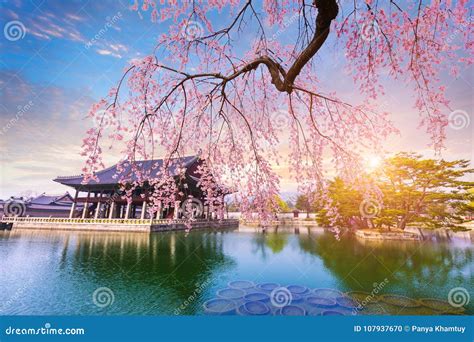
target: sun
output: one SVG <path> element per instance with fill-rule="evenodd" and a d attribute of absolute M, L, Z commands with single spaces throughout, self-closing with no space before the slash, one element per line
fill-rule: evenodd
<path fill-rule="evenodd" d="M 382 163 L 382 159 L 380 156 L 376 155 L 372 155 L 368 157 L 367 157 L 365 161 L 366 163 L 365 167 L 368 172 L 371 172 L 378 168 Z"/>

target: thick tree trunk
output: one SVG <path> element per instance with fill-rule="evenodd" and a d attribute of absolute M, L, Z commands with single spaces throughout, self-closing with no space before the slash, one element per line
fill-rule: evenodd
<path fill-rule="evenodd" d="M 405 215 L 405 218 L 404 216 L 400 222 L 399 221 L 398 228 L 403 230 L 405 229 L 407 224 L 408 219 Z"/>
<path fill-rule="evenodd" d="M 318 14 L 316 18 L 316 28 L 313 36 L 307 47 L 299 55 L 284 77 L 283 84 L 283 91 L 291 92 L 293 88 L 293 83 L 303 68 L 308 62 L 318 51 L 324 43 L 329 35 L 331 23 L 337 16 L 339 11 L 339 8 L 336 0 L 314 0 L 313 4 L 318 10 Z"/>

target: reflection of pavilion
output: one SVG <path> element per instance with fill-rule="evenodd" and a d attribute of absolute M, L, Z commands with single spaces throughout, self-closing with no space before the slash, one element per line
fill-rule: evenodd
<path fill-rule="evenodd" d="M 87 218 L 120 218 L 124 219 L 135 218 L 150 218 L 147 210 L 153 191 L 153 186 L 149 180 L 160 177 L 157 175 L 164 169 L 163 160 L 147 160 L 130 163 L 118 164 L 95 173 L 95 179 L 83 184 L 83 175 L 74 176 L 58 177 L 53 181 L 75 188 L 76 192 L 73 205 L 70 212 L 70 218 L 76 217 Z M 195 155 L 186 157 L 173 159 L 168 167 L 168 172 L 175 180 L 177 187 L 176 201 L 173 206 L 160 206 L 155 214 L 157 219 L 166 218 L 172 218 L 177 219 L 183 216 L 182 210 L 179 209 L 184 201 L 189 198 L 193 198 L 194 207 L 199 206 L 192 214 L 198 216 L 195 218 L 207 218 L 209 214 L 208 207 L 203 208 L 204 196 L 198 184 L 200 176 L 197 172 L 198 167 L 204 161 Z M 123 188 L 134 182 L 141 181 L 136 173 L 139 173 L 143 185 L 135 188 L 130 202 L 125 198 Z M 76 212 L 76 203 L 84 203 L 84 208 L 81 212 Z M 221 189 L 222 203 L 227 191 Z M 78 196 L 84 191 L 87 195 L 83 197 Z M 221 186 L 216 188 L 223 189 Z"/>
<path fill-rule="evenodd" d="M 184 303 L 189 303 L 179 313 L 190 315 L 199 314 L 203 303 L 215 294 L 214 286 L 223 274 L 236 266 L 236 261 L 224 251 L 226 233 L 211 233 L 200 231 L 187 235 L 182 232 L 169 232 L 161 234 L 140 234 L 124 232 L 105 233 L 50 231 L 14 230 L 3 238 L 17 241 L 41 241 L 41 244 L 35 244 L 34 255 L 44 257 L 49 262 L 38 264 L 38 271 L 46 268 L 60 274 L 62 292 L 56 298 L 57 302 L 67 302 L 67 313 L 74 315 L 118 314 L 123 315 L 173 315 L 176 309 Z M 102 310 L 91 303 L 91 296 L 96 289 L 106 286 L 114 292 L 115 300 L 113 304 Z M 56 302 L 46 303 L 47 309 L 55 307 Z M 43 288 L 50 295 L 55 296 L 50 288 Z M 46 251 L 42 246 L 43 242 L 51 247 Z M 23 251 L 23 244 L 17 243 L 17 248 Z M 38 301 L 44 300 L 38 294 Z M 59 314 L 57 311 L 49 314 Z"/>

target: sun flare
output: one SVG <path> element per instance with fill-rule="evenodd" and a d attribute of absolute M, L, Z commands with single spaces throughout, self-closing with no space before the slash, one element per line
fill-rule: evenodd
<path fill-rule="evenodd" d="M 372 156 L 367 157 L 365 161 L 366 163 L 366 170 L 370 172 L 371 172 L 378 168 L 382 163 L 382 159 L 380 156 L 376 155 L 372 155 Z"/>

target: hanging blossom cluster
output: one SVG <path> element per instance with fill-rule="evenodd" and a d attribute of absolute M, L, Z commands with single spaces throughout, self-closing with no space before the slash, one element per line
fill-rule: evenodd
<path fill-rule="evenodd" d="M 434 148 L 439 151 L 443 146 L 448 119 L 446 113 L 449 108 L 449 103 L 445 93 L 446 89 L 441 80 L 443 73 L 456 77 L 462 67 L 472 64 L 474 60 L 473 54 L 474 44 L 473 38 L 474 30 L 472 13 L 473 3 L 466 0 L 452 1 L 435 0 L 431 1 L 379 1 L 368 0 L 359 2 L 350 14 L 337 24 L 337 37 L 345 40 L 346 53 L 350 68 L 361 91 L 374 99 L 386 92 L 379 79 L 384 70 L 388 70 L 391 77 L 405 83 L 409 87 L 413 89 L 415 96 L 415 106 L 421 116 L 420 125 L 425 127 L 431 138 Z"/>
<path fill-rule="evenodd" d="M 441 65 L 456 68 L 458 64 L 472 63 L 472 37 L 466 1 L 404 1 L 403 5 L 389 0 L 382 7 L 376 1 L 346 2 L 339 3 L 335 0 L 267 0 L 145 1 L 132 4 L 132 10 L 151 12 L 152 20 L 169 26 L 168 32 L 159 36 L 154 54 L 130 62 L 117 85 L 88 114 L 96 124 L 87 134 L 83 144 L 83 153 L 87 158 L 84 172 L 86 181 L 94 178 L 95 171 L 102 167 L 103 145 L 121 146 L 124 164 L 132 167 L 138 181 L 126 183 L 141 186 L 147 181 L 150 185 L 151 213 L 160 206 L 174 206 L 175 200 L 183 200 L 186 195 L 176 183 L 176 168 L 183 168 L 177 157 L 198 154 L 205 162 L 198 170 L 201 176 L 199 184 L 211 211 L 221 216 L 223 208 L 222 191 L 216 184 L 222 184 L 236 193 L 244 216 L 257 218 L 264 223 L 272 218 L 277 209 L 276 196 L 279 192 L 279 177 L 274 169 L 283 163 L 288 165 L 302 192 L 322 195 L 330 212 L 337 216 L 325 194 L 326 180 L 329 169 L 348 182 L 372 191 L 362 180 L 361 155 L 382 151 L 381 142 L 396 131 L 388 115 L 370 103 L 385 91 L 377 78 L 382 68 L 389 68 L 391 77 L 404 79 L 417 93 L 416 104 L 437 148 L 441 148 L 447 120 L 443 110 L 448 105 L 440 79 Z M 361 90 L 368 97 L 364 104 L 356 104 L 339 97 L 329 89 L 321 89 L 317 74 L 328 60 L 314 58 L 324 48 L 331 33 L 336 39 L 344 42 L 348 63 Z M 164 163 L 151 172 L 141 169 L 137 160 L 164 157 Z M 288 17 L 297 18 L 292 28 L 288 24 Z M 454 27 L 458 34 L 449 42 Z M 215 22 L 215 17 L 229 19 Z"/>

